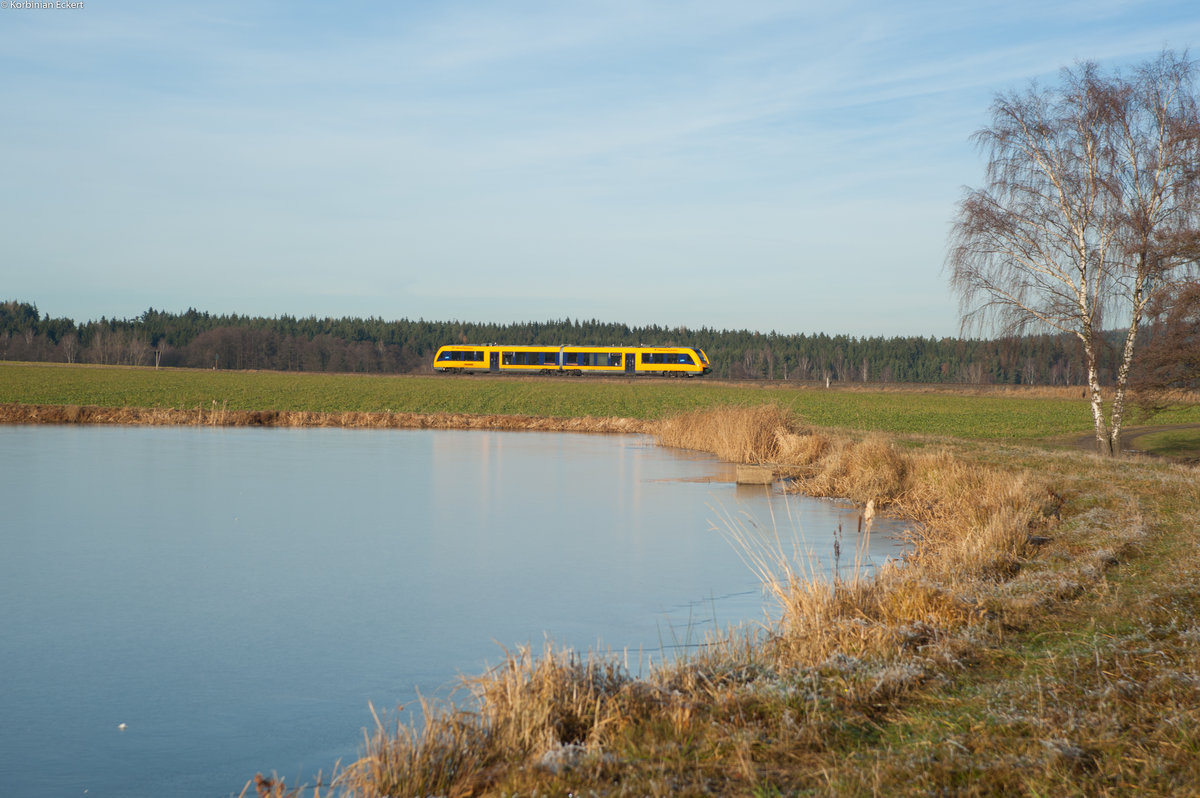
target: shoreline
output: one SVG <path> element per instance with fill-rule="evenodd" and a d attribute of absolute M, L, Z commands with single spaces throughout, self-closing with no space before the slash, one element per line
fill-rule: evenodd
<path fill-rule="evenodd" d="M 639 434 L 649 432 L 649 423 L 641 420 L 616 417 L 563 417 L 454 413 L 279 411 L 256 411 L 228 410 L 214 403 L 212 407 L 169 408 L 107 407 L 92 405 L 63 405 L 4 403 L 0 405 L 0 424 L 91 424 L 169 426 L 288 427 L 330 427 L 364 429 L 435 429 L 492 430 Z"/>
<path fill-rule="evenodd" d="M 826 793 L 915 795 L 956 790 L 968 779 L 980 794 L 1089 794 L 1132 783 L 1155 795 L 1192 794 L 1200 776 L 1194 752 L 1200 723 L 1193 663 L 1197 660 L 1200 566 L 1196 545 L 1200 503 L 1191 469 L 1148 458 L 1103 459 L 1075 450 L 948 438 L 899 443 L 896 434 L 811 428 L 789 409 L 774 406 L 713 408 L 652 421 L 613 417 L 552 418 L 501 414 L 285 411 L 232 411 L 202 402 L 191 409 L 0 403 L 0 423 L 475 429 L 654 434 L 661 444 L 710 452 L 726 462 L 790 462 L 800 491 L 812 496 L 841 496 L 919 521 L 915 550 L 905 567 L 823 583 L 807 579 L 787 545 L 744 546 L 782 607 L 760 646 L 730 632 L 694 658 L 646 675 L 629 673 L 616 661 L 568 650 L 518 650 L 489 672 L 462 680 L 477 705 L 472 713 L 422 701 L 420 727 L 388 717 L 365 739 L 359 760 L 338 767 L 329 790 L 259 777 L 245 788 L 274 796 L 441 794 L 750 794 Z"/>

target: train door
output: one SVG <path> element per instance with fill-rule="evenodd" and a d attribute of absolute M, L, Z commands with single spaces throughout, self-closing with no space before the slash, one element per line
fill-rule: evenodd
<path fill-rule="evenodd" d="M 631 352 L 627 352 L 623 354 L 624 360 L 624 369 L 627 374 L 633 374 L 635 371 L 635 362 L 636 354 Z"/>
<path fill-rule="evenodd" d="M 498 350 L 491 350 L 489 354 L 489 371 L 494 372 L 498 372 L 499 370 L 500 354 Z"/>

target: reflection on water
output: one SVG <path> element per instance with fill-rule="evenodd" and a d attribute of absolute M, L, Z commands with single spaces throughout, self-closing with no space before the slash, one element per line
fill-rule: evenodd
<path fill-rule="evenodd" d="M 0 793 L 16 795 L 223 795 L 237 792 L 254 771 L 275 771 L 296 783 L 355 756 L 371 703 L 381 708 L 412 704 L 416 695 L 444 692 L 458 674 L 476 674 L 510 647 L 524 643 L 627 649 L 635 666 L 701 640 L 707 629 L 764 618 L 761 587 L 716 526 L 723 510 L 767 520 L 797 516 L 807 545 L 827 562 L 831 533 L 856 528 L 857 513 L 836 503 L 774 497 L 761 487 L 735 488 L 722 465 L 710 458 L 658 448 L 642 437 L 490 432 L 207 429 L 203 428 L 0 427 L 0 488 L 6 520 L 0 535 L 0 653 L 6 683 L 0 695 Z M 876 560 L 897 551 L 885 525 L 874 536 Z"/>

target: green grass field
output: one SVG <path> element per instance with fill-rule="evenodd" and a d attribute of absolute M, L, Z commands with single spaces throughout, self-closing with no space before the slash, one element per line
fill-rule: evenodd
<path fill-rule="evenodd" d="M 1141 451 L 1165 456 L 1178 457 L 1195 457 L 1200 455 L 1200 429 L 1172 430 L 1140 436 L 1133 441 L 1133 447 Z"/>
<path fill-rule="evenodd" d="M 880 391 L 734 385 L 692 380 L 593 381 L 585 378 L 532 379 L 475 377 L 334 375 L 303 373 L 174 370 L 46 364 L 0 363 L 0 402 L 113 407 L 180 408 L 211 407 L 214 402 L 230 410 L 324 411 L 498 414 L 561 417 L 618 417 L 654 419 L 696 409 L 731 404 L 777 403 L 817 426 L 905 434 L 924 434 L 980 439 L 1035 439 L 1089 432 L 1091 425 L 1088 405 L 1080 400 L 890 390 Z M 1173 416 L 1173 423 L 1200 421 L 1200 407 Z"/>

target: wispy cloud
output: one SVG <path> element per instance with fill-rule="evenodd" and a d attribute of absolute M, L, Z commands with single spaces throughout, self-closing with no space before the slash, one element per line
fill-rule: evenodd
<path fill-rule="evenodd" d="M 969 142 L 995 92 L 1054 75 L 1079 57 L 1126 64 L 1166 46 L 1186 47 L 1200 32 L 1190 1 L 964 4 L 938 0 L 911 3 L 675 2 L 488 3 L 465 1 L 433 4 L 90 4 L 85 14 L 0 14 L 0 94 L 12 146 L 0 150 L 0 170 L 18 190 L 0 198 L 8 264 L 55 266 L 53 283 L 28 276 L 8 286 L 49 310 L 81 316 L 139 312 L 148 273 L 205 271 L 206 280 L 164 281 L 156 307 L 206 306 L 205 283 L 240 280 L 242 307 L 212 307 L 217 311 L 449 316 L 488 306 L 491 319 L 522 318 L 562 302 L 561 315 L 591 314 L 616 320 L 836 330 L 848 323 L 833 301 L 802 303 L 817 289 L 876 309 L 855 320 L 860 332 L 951 332 L 954 309 L 939 272 L 946 229 L 960 185 L 977 180 L 981 166 Z M 633 301 L 630 290 L 597 283 L 584 298 L 557 290 L 563 279 L 580 273 L 636 282 L 658 299 Z M 94 282 L 93 307 L 53 308 L 58 283 Z M 498 269 L 529 284 L 502 290 L 488 277 Z M 748 271 L 771 276 L 772 291 L 742 279 Z M 893 309 L 904 293 L 910 316 Z"/>

